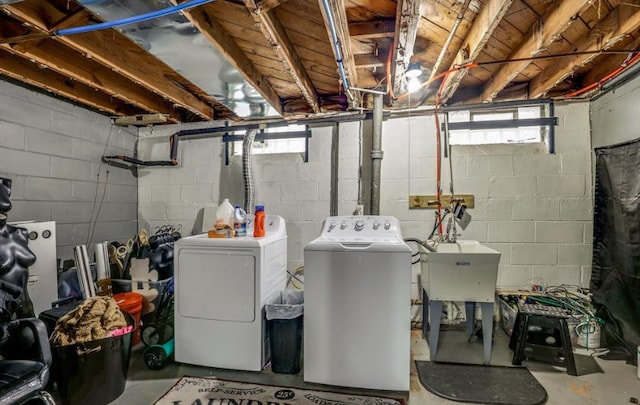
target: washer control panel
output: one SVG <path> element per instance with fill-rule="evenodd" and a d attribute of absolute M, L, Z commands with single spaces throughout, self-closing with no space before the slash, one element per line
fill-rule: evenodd
<path fill-rule="evenodd" d="M 326 218 L 323 228 L 322 236 L 326 238 L 345 238 L 349 237 L 366 238 L 372 238 L 382 237 L 386 238 L 393 237 L 401 237 L 399 221 L 395 217 L 387 216 L 335 216 Z"/>

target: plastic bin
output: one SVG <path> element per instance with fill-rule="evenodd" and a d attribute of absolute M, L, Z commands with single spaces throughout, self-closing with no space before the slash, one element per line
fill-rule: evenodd
<path fill-rule="evenodd" d="M 141 320 L 141 316 L 143 305 L 143 295 L 133 292 L 126 292 L 113 295 L 113 298 L 117 303 L 121 311 L 129 313 L 135 319 L 135 329 L 132 338 L 132 346 L 137 345 L 141 340 L 141 334 L 140 336 L 142 325 Z"/>
<path fill-rule="evenodd" d="M 135 292 L 144 296 L 142 312 L 142 323 L 147 324 L 153 321 L 157 309 L 160 303 L 160 298 L 162 294 L 168 287 L 171 279 L 167 279 L 155 281 L 144 280 L 112 279 L 112 284 L 113 294 L 129 292 Z"/>
<path fill-rule="evenodd" d="M 274 373 L 291 374 L 296 374 L 300 372 L 301 368 L 301 359 L 303 326 L 304 300 L 303 291 L 293 290 L 283 290 L 279 294 L 268 301 L 266 305 L 266 311 L 267 325 L 270 337 L 271 363 L 271 368 Z"/>
<path fill-rule="evenodd" d="M 120 396 L 125 388 L 129 364 L 133 331 L 124 335 L 64 346 L 51 346 L 53 360 L 52 375 L 57 387 L 63 405 L 106 405 Z M 129 314 L 123 313 L 129 325 L 134 325 L 134 320 Z"/>

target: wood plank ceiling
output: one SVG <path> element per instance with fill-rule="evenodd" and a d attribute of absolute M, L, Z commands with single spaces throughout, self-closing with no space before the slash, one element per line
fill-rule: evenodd
<path fill-rule="evenodd" d="M 217 0 L 182 11 L 182 18 L 209 43 L 276 112 L 287 117 L 318 116 L 370 106 L 370 93 L 360 89 L 384 91 L 387 108 L 398 109 L 422 105 L 471 103 L 564 96 L 591 85 L 592 89 L 580 96 L 589 97 L 599 92 L 598 83 L 612 71 L 637 60 L 640 38 L 640 0 Z M 160 60 L 118 27 L 71 35 L 57 35 L 58 30 L 101 23 L 104 19 L 75 0 L 12 0 L 0 2 L 0 75 L 112 116 L 129 116 L 150 113 L 165 114 L 169 123 L 240 118 L 227 100 L 202 88 L 179 69 Z M 430 82 L 409 96 L 405 76 L 409 63 L 418 63 L 422 69 L 421 80 Z M 184 3 L 178 0 L 85 0 L 85 4 L 143 2 L 156 9 Z"/>

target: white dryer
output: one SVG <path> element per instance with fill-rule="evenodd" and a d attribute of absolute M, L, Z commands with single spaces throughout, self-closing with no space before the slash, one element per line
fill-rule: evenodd
<path fill-rule="evenodd" d="M 387 216 L 356 216 L 352 217 L 330 217 L 326 219 L 321 236 L 304 247 L 305 310 L 304 329 L 304 380 L 308 382 L 372 389 L 408 391 L 410 374 L 410 320 L 411 250 L 403 240 L 398 219 Z"/>
<path fill-rule="evenodd" d="M 269 347 L 264 309 L 265 303 L 286 287 L 287 237 L 284 218 L 268 215 L 265 222 L 266 237 L 257 238 L 250 236 L 231 238 L 210 238 L 205 234 L 182 238 L 175 243 L 174 252 L 175 299 L 175 359 L 179 362 L 212 367 L 253 371 L 260 371 L 269 359 Z"/>

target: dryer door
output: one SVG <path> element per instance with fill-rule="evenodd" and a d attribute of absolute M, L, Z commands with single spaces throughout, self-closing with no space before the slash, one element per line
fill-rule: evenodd
<path fill-rule="evenodd" d="M 200 249 L 192 246 L 179 250 L 178 257 L 177 288 L 178 310 L 182 316 L 186 317 L 225 321 L 248 322 L 253 322 L 255 318 L 256 258 L 252 251 L 217 250 L 208 248 Z"/>

